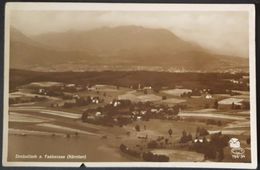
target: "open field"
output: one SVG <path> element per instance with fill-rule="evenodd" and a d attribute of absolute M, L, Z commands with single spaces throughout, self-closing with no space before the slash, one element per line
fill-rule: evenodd
<path fill-rule="evenodd" d="M 181 96 L 181 94 L 190 92 L 193 90 L 187 89 L 169 89 L 171 90 L 167 90 L 161 91 L 164 93 L 175 96 Z"/>
<path fill-rule="evenodd" d="M 207 130 L 210 135 L 220 132 L 224 135 L 238 138 L 245 148 L 250 148 L 250 144 L 246 141 L 250 136 L 250 123 L 249 110 L 232 110 L 231 107 L 223 110 L 216 108 L 216 101 L 235 100 L 241 102 L 240 98 L 249 100 L 248 92 L 244 91 L 235 91 L 240 94 L 231 97 L 230 94 L 214 94 L 208 99 L 203 95 L 198 96 L 182 97 L 183 93 L 192 92 L 192 89 L 185 88 L 181 89 L 171 87 L 158 91 L 150 89 L 149 90 L 135 89 L 132 87 L 104 84 L 87 85 L 77 84 L 73 85 L 62 82 L 40 82 L 32 82 L 20 86 L 10 93 L 10 98 L 14 99 L 18 98 L 26 98 L 26 102 L 20 102 L 17 100 L 9 106 L 9 147 L 8 160 L 13 161 L 15 153 L 32 154 L 33 151 L 36 154 L 87 154 L 87 161 L 143 161 L 141 157 L 136 157 L 120 152 L 119 145 L 124 144 L 130 148 L 140 152 L 150 151 L 157 154 L 167 155 L 171 161 L 185 162 L 186 161 L 209 161 L 204 159 L 204 154 L 196 152 L 190 148 L 192 141 L 186 146 L 181 147 L 180 141 L 184 132 L 192 136 L 192 140 L 196 137 L 198 128 L 203 128 Z M 128 119 L 132 113 L 137 113 L 136 120 L 131 120 L 128 124 L 122 125 L 106 126 L 99 123 L 88 122 L 84 122 L 82 118 L 84 112 L 92 111 L 89 114 L 93 117 L 97 117 L 105 113 L 108 106 L 113 106 L 115 101 L 130 101 L 131 107 L 134 111 L 122 109 L 118 116 L 124 116 Z M 156 140 L 161 136 L 169 143 L 162 147 L 150 149 L 147 147 L 149 142 Z M 175 115 L 166 115 L 165 109 L 175 109 L 175 106 L 182 106 Z M 141 118 L 148 113 L 152 114 L 152 110 L 162 115 L 152 117 L 146 121 Z M 234 161 L 230 157 L 229 149 L 226 145 L 225 150 L 224 160 L 230 162 Z M 46 94 L 39 94 L 36 88 L 41 88 L 46 89 Z M 77 103 L 81 98 L 84 102 L 91 99 L 90 103 Z M 65 103 L 71 103 L 70 107 L 64 107 Z M 67 86 L 75 86 L 75 90 L 70 87 L 66 89 Z M 170 136 L 168 130 L 173 130 Z M 45 100 L 38 100 L 39 96 Z M 31 147 L 25 150 L 25 146 Z M 137 131 L 136 126 L 141 128 Z M 242 161 L 247 163 L 248 159 Z M 111 114 L 111 111 L 106 112 Z"/>
<path fill-rule="evenodd" d="M 119 95 L 118 98 L 118 99 L 123 100 L 130 100 L 134 102 L 144 102 L 151 101 L 149 102 L 157 101 L 161 100 L 161 97 L 153 94 L 139 95 L 136 94 L 132 92 L 128 92 L 130 93 L 127 93 L 123 95 Z"/>
<path fill-rule="evenodd" d="M 199 153 L 189 151 L 177 150 L 169 150 L 158 149 L 151 151 L 156 154 L 161 154 L 166 155 L 170 157 L 170 161 L 175 162 L 184 162 L 185 159 L 185 162 L 199 162 L 204 161 L 204 155 Z"/>
<path fill-rule="evenodd" d="M 46 159 L 45 161 L 53 162 L 54 161 L 66 162 L 71 161 L 75 162 L 76 161 L 84 162 L 89 161 L 93 162 L 97 161 L 110 161 L 110 162 L 115 160 L 120 161 L 132 161 L 128 159 L 130 158 L 125 158 L 115 146 L 114 147 L 110 146 L 115 142 L 108 138 L 106 143 L 110 143 L 111 145 L 108 144 L 104 145 L 104 140 L 102 139 L 89 136 L 81 136 L 77 138 L 72 138 L 68 139 L 63 137 L 55 136 L 56 137 L 46 136 L 41 136 L 35 135 L 25 136 L 9 135 L 9 149 L 8 160 L 14 161 L 15 154 L 34 154 L 41 155 L 39 154 L 67 155 L 68 153 L 74 155 L 86 155 L 87 159 L 84 160 L 80 159 L 69 159 L 71 160 L 65 159 L 58 160 L 56 159 Z M 20 159 L 23 161 L 28 161 L 28 159 Z M 41 161 L 37 159 L 33 161 Z"/>
<path fill-rule="evenodd" d="M 159 136 L 164 136 L 168 138 L 174 143 L 179 141 L 181 134 L 183 130 L 195 136 L 196 127 L 205 127 L 211 132 L 222 130 L 223 133 L 229 132 L 235 136 L 244 134 L 238 134 L 236 130 L 229 130 L 229 128 L 235 129 L 239 127 L 248 127 L 248 123 L 243 123 L 242 125 L 236 122 L 229 124 L 226 126 L 220 127 L 213 125 L 208 125 L 202 122 L 171 121 L 163 120 L 138 121 L 122 128 L 110 127 L 105 128 L 98 125 L 94 125 L 73 120 L 75 117 L 68 117 L 64 116 L 64 120 L 60 120 L 60 116 L 49 114 L 42 114 L 41 117 L 46 117 L 45 119 L 48 123 L 32 120 L 29 124 L 30 118 L 27 122 L 15 121 L 11 121 L 9 134 L 10 140 L 12 144 L 19 143 L 31 143 L 31 152 L 35 150 L 40 153 L 44 151 L 47 153 L 53 153 L 53 147 L 48 147 L 50 141 L 55 146 L 55 153 L 64 153 L 68 152 L 67 150 L 63 151 L 59 150 L 67 143 L 72 143 L 73 148 L 69 149 L 69 153 L 86 154 L 88 155 L 88 161 L 95 161 L 98 159 L 92 154 L 95 152 L 103 153 L 109 150 L 113 156 L 108 158 L 105 153 L 97 161 L 103 160 L 106 161 L 136 161 L 135 159 L 121 154 L 117 147 L 122 143 L 128 144 L 130 146 L 134 146 L 138 143 L 143 143 L 136 138 L 139 136 L 144 136 L 148 135 L 148 139 L 155 139 Z M 160 152 L 167 153 L 170 157 L 171 161 L 199 161 L 203 160 L 200 154 L 187 151 L 180 151 L 174 150 L 155 150 L 154 153 Z M 9 158 L 13 161 L 12 152 L 16 150 L 20 151 L 22 153 L 30 153 L 30 150 L 25 151 L 21 148 L 13 147 L 9 148 L 10 152 Z M 34 112 L 28 112 L 29 117 L 34 118 L 38 117 L 40 110 L 35 109 Z M 40 149 L 34 142 L 40 139 L 44 137 L 41 141 L 41 145 L 45 148 L 45 150 Z M 141 125 L 141 131 L 137 132 L 133 129 L 136 124 Z M 170 138 L 167 132 L 170 127 L 173 131 L 173 136 Z M 88 142 L 86 149 L 80 150 L 85 140 Z M 19 114 L 24 117 L 24 113 L 17 113 L 15 118 L 19 119 Z M 189 157 L 184 157 L 185 153 L 189 153 Z M 24 112 L 24 109 L 21 110 L 15 109 L 19 112 Z M 130 132 L 130 136 L 126 136 L 126 132 Z M 108 139 L 101 139 L 105 135 Z M 98 150 L 99 146 L 103 146 L 103 148 Z M 67 134 L 71 134 L 68 139 Z M 77 131 L 78 135 L 74 136 Z M 204 115 L 208 113 L 200 113 Z M 56 146 L 59 142 L 60 146 Z M 19 124 L 23 122 L 23 125 Z M 147 128 L 144 130 L 144 126 Z M 93 144 L 89 144 L 90 141 Z"/>
<path fill-rule="evenodd" d="M 60 86 L 63 84 L 59 82 L 32 82 L 34 83 L 30 83 L 29 86 L 34 86 L 39 87 L 37 86 L 42 87 L 47 87 L 56 86 Z"/>

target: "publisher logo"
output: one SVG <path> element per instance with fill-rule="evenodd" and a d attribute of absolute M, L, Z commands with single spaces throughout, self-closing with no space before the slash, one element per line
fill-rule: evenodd
<path fill-rule="evenodd" d="M 229 145 L 231 149 L 232 158 L 237 159 L 245 158 L 245 151 L 242 147 L 241 149 L 240 142 L 237 138 L 231 138 L 229 141 Z"/>

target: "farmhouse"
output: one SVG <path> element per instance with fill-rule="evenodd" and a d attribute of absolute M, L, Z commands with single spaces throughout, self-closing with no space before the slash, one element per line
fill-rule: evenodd
<path fill-rule="evenodd" d="M 101 102 L 99 98 L 100 97 L 91 97 L 91 101 L 92 103 L 97 104 Z"/>
<path fill-rule="evenodd" d="M 206 99 L 212 99 L 214 97 L 210 94 L 207 94 L 203 95 Z"/>
<path fill-rule="evenodd" d="M 146 86 L 142 89 L 145 90 L 152 90 L 152 87 L 150 86 Z"/>
<path fill-rule="evenodd" d="M 78 85 L 76 87 L 76 91 L 80 91 L 84 90 L 84 86 Z"/>
<path fill-rule="evenodd" d="M 66 84 L 65 87 L 76 87 L 76 85 L 74 84 Z"/>
<path fill-rule="evenodd" d="M 206 135 L 208 136 L 200 136 L 196 137 L 193 141 L 193 143 L 201 143 L 210 142 L 211 141 L 210 136 L 211 135 Z"/>
<path fill-rule="evenodd" d="M 47 95 L 47 91 L 45 89 L 41 88 L 39 89 L 38 90 L 38 94 Z"/>
<path fill-rule="evenodd" d="M 243 79 L 249 79 L 249 76 L 242 76 Z"/>
<path fill-rule="evenodd" d="M 80 99 L 80 96 L 77 94 L 73 94 L 72 97 L 74 99 Z"/>
<path fill-rule="evenodd" d="M 50 106 L 53 107 L 61 107 L 65 104 L 62 102 L 58 102 L 56 103 L 51 103 Z"/>
<path fill-rule="evenodd" d="M 243 104 L 242 101 L 243 103 L 244 99 L 234 98 L 228 98 L 218 101 L 218 108 L 221 109 L 232 109 L 232 107 L 239 107 L 241 108 Z"/>
<path fill-rule="evenodd" d="M 143 91 L 145 94 L 152 93 L 153 90 L 151 86 L 145 86 L 144 88 L 143 86 Z"/>
<path fill-rule="evenodd" d="M 104 116 L 105 115 L 100 112 L 98 110 L 95 114 L 95 117 L 99 118 L 103 118 Z"/>

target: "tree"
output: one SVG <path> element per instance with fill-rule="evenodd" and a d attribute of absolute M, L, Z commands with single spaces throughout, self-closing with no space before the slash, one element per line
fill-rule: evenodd
<path fill-rule="evenodd" d="M 233 101 L 231 107 L 232 110 L 235 109 L 235 105 Z"/>
<path fill-rule="evenodd" d="M 192 140 L 192 137 L 190 133 L 189 134 L 188 136 L 187 133 L 185 130 L 183 130 L 181 140 L 180 138 L 180 143 L 185 143 Z"/>
<path fill-rule="evenodd" d="M 135 129 L 138 133 L 140 130 L 140 126 L 138 125 L 137 126 L 136 124 Z"/>
<path fill-rule="evenodd" d="M 247 138 L 246 142 L 249 146 L 250 142 L 250 138 Z"/>
<path fill-rule="evenodd" d="M 173 132 L 171 128 L 170 130 L 169 128 L 168 133 L 170 136 L 170 138 Z"/>
<path fill-rule="evenodd" d="M 204 136 L 209 135 L 209 132 L 206 130 L 208 129 L 202 128 L 200 130 L 199 136 Z"/>
<path fill-rule="evenodd" d="M 214 103 L 214 108 L 217 109 L 218 109 L 218 101 L 216 99 Z"/>
<path fill-rule="evenodd" d="M 162 96 L 162 100 L 166 100 L 168 98 L 166 96 Z"/>
<path fill-rule="evenodd" d="M 182 134 L 185 138 L 187 136 L 187 132 L 184 130 L 183 130 Z"/>
<path fill-rule="evenodd" d="M 200 127 L 197 127 L 196 132 L 196 137 L 199 136 L 200 136 Z"/>
<path fill-rule="evenodd" d="M 192 141 L 192 136 L 190 132 L 187 137 L 188 142 L 189 141 Z"/>
<path fill-rule="evenodd" d="M 75 132 L 75 136 L 78 136 L 79 135 L 78 132 Z"/>
<path fill-rule="evenodd" d="M 248 102 L 244 102 L 246 101 L 242 102 L 243 105 L 245 110 L 249 110 L 250 108 L 250 103 Z"/>
<path fill-rule="evenodd" d="M 81 116 L 82 121 L 86 121 L 86 120 L 88 117 L 88 112 L 86 111 L 82 114 L 82 118 Z"/>
<path fill-rule="evenodd" d="M 175 105 L 173 108 L 173 113 L 174 115 L 178 115 L 178 114 L 180 110 L 180 106 L 179 105 Z"/>

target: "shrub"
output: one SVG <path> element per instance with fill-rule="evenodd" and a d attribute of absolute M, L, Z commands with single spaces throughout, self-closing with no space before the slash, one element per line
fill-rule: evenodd
<path fill-rule="evenodd" d="M 251 137 L 247 138 L 246 142 L 249 146 L 250 142 L 250 138 Z"/>
<path fill-rule="evenodd" d="M 136 124 L 135 129 L 138 133 L 140 130 L 140 126 L 138 125 L 137 126 Z"/>
<path fill-rule="evenodd" d="M 120 147 L 119 147 L 122 152 L 130 155 L 136 157 L 140 157 L 141 155 L 141 153 L 135 150 L 129 149 L 126 145 L 122 144 L 121 143 Z"/>
<path fill-rule="evenodd" d="M 155 141 L 153 140 L 151 141 L 147 144 L 148 149 L 149 148 L 158 148 L 159 144 Z"/>
<path fill-rule="evenodd" d="M 143 159 L 144 161 L 155 162 L 169 162 L 169 157 L 165 155 L 162 155 L 154 154 L 151 152 L 146 152 L 144 153 L 143 154 Z"/>

